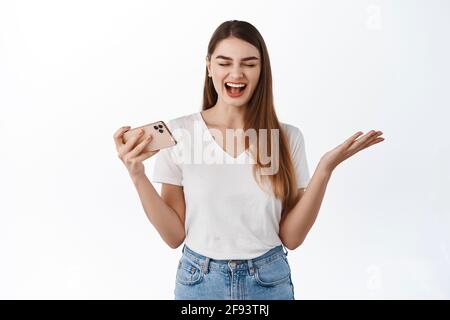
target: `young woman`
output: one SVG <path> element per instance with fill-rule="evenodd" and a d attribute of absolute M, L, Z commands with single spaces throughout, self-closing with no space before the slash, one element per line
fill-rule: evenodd
<path fill-rule="evenodd" d="M 122 136 L 130 127 L 120 128 L 114 135 L 119 157 L 126 166 L 138 192 L 146 214 L 165 242 L 173 249 L 184 244 L 176 276 L 175 299 L 295 299 L 286 247 L 292 251 L 301 245 L 316 219 L 331 174 L 338 164 L 361 150 L 384 140 L 380 136 L 383 132 L 373 130 L 357 139 L 363 132 L 357 132 L 340 145 L 322 156 L 311 179 L 309 174 L 302 132 L 296 127 L 278 120 L 273 104 L 271 66 L 265 43 L 257 29 L 248 22 L 233 20 L 222 23 L 214 32 L 208 46 L 202 111 L 170 120 L 167 125 L 179 142 L 176 146 L 153 152 L 141 152 L 152 139 L 151 135 L 140 143 L 135 138 L 123 143 Z M 162 183 L 161 197 L 146 176 L 142 161 L 156 154 L 152 182 Z"/>

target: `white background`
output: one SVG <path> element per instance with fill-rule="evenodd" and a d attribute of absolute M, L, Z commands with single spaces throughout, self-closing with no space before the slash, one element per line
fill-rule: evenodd
<path fill-rule="evenodd" d="M 112 135 L 122 125 L 136 126 L 159 120 L 165 121 L 200 110 L 207 44 L 215 28 L 225 20 L 236 19 L 248 21 L 257 27 L 265 39 L 271 58 L 276 109 L 280 120 L 298 126 L 304 132 L 309 166 L 312 175 L 321 156 L 357 131 L 383 130 L 385 141 L 361 152 L 340 165 L 330 180 L 317 221 L 303 245 L 289 254 L 296 299 L 450 299 L 450 206 L 448 202 L 450 150 L 448 139 L 450 65 L 449 60 L 450 3 L 444 0 L 334 1 L 0 1 L 0 8 L 0 195 L 0 299 L 172 299 L 177 265 L 182 249 L 170 250 L 147 219 L 125 167 L 117 157 Z M 145 162 L 149 174 L 153 167 L 151 159 Z"/>

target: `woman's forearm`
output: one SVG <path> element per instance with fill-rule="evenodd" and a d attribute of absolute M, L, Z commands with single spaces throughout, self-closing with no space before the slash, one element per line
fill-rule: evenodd
<path fill-rule="evenodd" d="M 319 163 L 302 197 L 297 203 L 286 215 L 280 224 L 279 236 L 283 243 L 288 249 L 293 250 L 302 244 L 308 233 L 315 221 L 319 211 L 325 192 L 329 180 L 332 172 L 326 169 Z"/>
<path fill-rule="evenodd" d="M 138 193 L 144 210 L 149 220 L 157 230 L 165 242 L 172 248 L 176 248 L 184 241 L 185 235 L 184 226 L 177 213 L 169 206 L 163 200 L 145 174 L 141 176 L 132 179 Z"/>

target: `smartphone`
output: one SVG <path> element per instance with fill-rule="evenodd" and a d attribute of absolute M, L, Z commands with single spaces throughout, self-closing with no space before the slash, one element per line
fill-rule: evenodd
<path fill-rule="evenodd" d="M 176 145 L 177 143 L 176 139 L 173 136 L 166 124 L 162 121 L 158 121 L 153 123 L 147 124 L 139 127 L 133 128 L 129 130 L 124 133 L 123 138 L 124 144 L 132 137 L 138 134 L 138 129 L 143 129 L 144 133 L 137 141 L 135 145 L 139 144 L 141 142 L 151 134 L 152 134 L 153 138 L 147 145 L 142 152 L 154 151 L 170 147 Z"/>

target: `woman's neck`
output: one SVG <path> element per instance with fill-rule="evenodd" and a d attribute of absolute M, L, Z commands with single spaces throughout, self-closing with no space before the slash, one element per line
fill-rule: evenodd
<path fill-rule="evenodd" d="M 242 129 L 244 126 L 244 117 L 243 106 L 229 106 L 217 104 L 216 105 L 202 112 L 206 121 L 213 126 L 215 126 L 232 129 Z"/>

